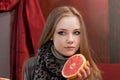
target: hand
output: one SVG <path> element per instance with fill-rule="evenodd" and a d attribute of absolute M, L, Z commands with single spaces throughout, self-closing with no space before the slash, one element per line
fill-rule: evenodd
<path fill-rule="evenodd" d="M 90 74 L 90 65 L 88 61 L 87 60 L 87 65 L 82 69 L 81 69 L 80 73 L 78 73 L 76 78 L 72 79 L 67 79 L 70 80 L 83 80 L 87 78 Z"/>

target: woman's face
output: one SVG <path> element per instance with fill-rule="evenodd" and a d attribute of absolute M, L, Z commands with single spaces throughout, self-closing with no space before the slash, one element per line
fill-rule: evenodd
<path fill-rule="evenodd" d="M 61 18 L 61 19 L 56 26 L 56 28 L 54 34 L 52 38 L 54 43 L 55 48 L 57 51 L 59 53 L 64 56 L 70 56 L 76 53 L 77 49 L 78 50 L 80 46 L 80 26 L 79 19 L 75 16 L 68 16 Z"/>

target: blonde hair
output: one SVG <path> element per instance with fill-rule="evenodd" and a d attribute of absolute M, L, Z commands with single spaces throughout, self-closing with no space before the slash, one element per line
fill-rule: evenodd
<path fill-rule="evenodd" d="M 91 73 L 88 78 L 88 79 L 92 80 L 96 80 L 97 77 L 99 80 L 103 79 L 101 77 L 100 69 L 99 71 L 99 69 L 92 58 L 89 46 L 88 44 L 86 31 L 85 26 L 83 19 L 81 15 L 74 7 L 68 6 L 62 6 L 64 7 L 60 7 L 56 8 L 53 10 L 52 11 L 49 15 L 47 19 L 46 24 L 44 28 L 43 32 L 40 39 L 39 46 L 40 47 L 51 39 L 54 33 L 56 26 L 56 25 L 60 20 L 62 17 L 66 16 L 70 16 L 72 15 L 77 16 L 78 20 L 79 18 L 81 28 L 81 32 L 80 37 L 81 41 L 80 42 L 80 53 L 83 54 L 90 63 L 91 67 Z"/>

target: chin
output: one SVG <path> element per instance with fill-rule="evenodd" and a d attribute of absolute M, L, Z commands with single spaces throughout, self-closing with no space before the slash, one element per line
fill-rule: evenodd
<path fill-rule="evenodd" d="M 65 56 L 70 56 L 75 55 L 73 53 L 69 53 Z"/>

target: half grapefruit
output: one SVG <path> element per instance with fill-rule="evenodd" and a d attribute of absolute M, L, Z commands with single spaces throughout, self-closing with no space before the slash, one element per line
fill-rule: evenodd
<path fill-rule="evenodd" d="M 66 79 L 71 79 L 76 78 L 78 73 L 79 73 L 81 69 L 83 69 L 86 64 L 86 58 L 81 54 L 76 54 L 72 56 L 66 61 L 66 62 L 63 67 L 62 72 L 63 77 L 68 78 Z"/>

